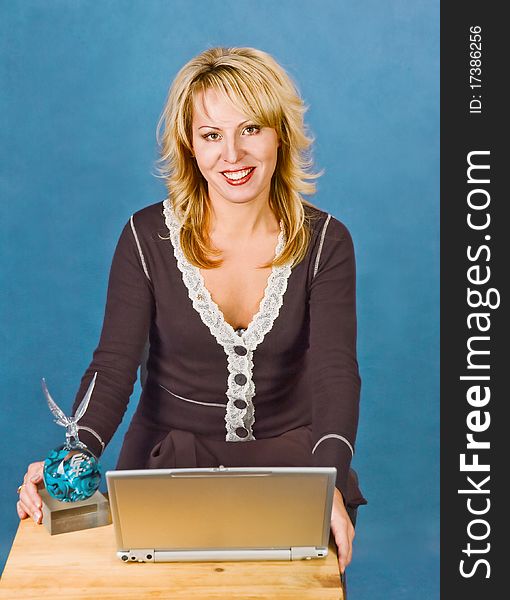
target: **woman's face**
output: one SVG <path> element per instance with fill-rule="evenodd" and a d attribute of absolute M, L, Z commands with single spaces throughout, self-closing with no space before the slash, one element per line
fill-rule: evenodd
<path fill-rule="evenodd" d="M 266 203 L 269 198 L 270 184 L 277 162 L 277 151 L 279 144 L 276 131 L 268 127 L 262 127 L 235 108 L 233 104 L 216 91 L 209 89 L 204 93 L 200 93 L 195 100 L 193 112 L 192 135 L 193 150 L 199 169 L 208 184 L 209 197 L 212 203 L 224 201 L 238 204 L 252 202 Z"/>

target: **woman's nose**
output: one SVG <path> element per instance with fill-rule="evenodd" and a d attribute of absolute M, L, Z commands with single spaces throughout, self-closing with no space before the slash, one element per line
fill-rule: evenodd
<path fill-rule="evenodd" d="M 223 150 L 223 158 L 226 162 L 234 164 L 239 160 L 243 153 L 242 146 L 239 139 L 238 140 L 236 136 L 231 138 L 226 137 L 224 141 Z"/>

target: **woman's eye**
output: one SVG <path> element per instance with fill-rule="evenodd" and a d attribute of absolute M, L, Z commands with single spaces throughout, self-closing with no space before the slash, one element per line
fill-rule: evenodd
<path fill-rule="evenodd" d="M 211 132 L 204 135 L 203 136 L 204 139 L 213 141 L 217 141 L 219 138 L 220 137 L 218 133 L 214 132 Z"/>
<path fill-rule="evenodd" d="M 260 132 L 260 127 L 256 125 L 250 125 L 245 128 L 245 132 L 246 132 L 250 135 L 257 133 L 259 130 Z"/>

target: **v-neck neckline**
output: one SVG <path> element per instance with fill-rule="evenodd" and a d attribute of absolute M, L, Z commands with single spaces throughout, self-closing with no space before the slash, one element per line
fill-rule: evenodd
<path fill-rule="evenodd" d="M 259 303 L 256 312 L 253 314 L 249 323 L 246 327 L 235 328 L 225 317 L 224 311 L 215 300 L 214 300 L 210 291 L 205 283 L 204 277 L 200 269 L 197 267 L 198 274 L 200 278 L 200 284 L 203 291 L 202 293 L 208 297 L 208 301 L 213 305 L 221 317 L 225 324 L 231 328 L 233 332 L 242 337 L 245 333 L 249 332 L 254 322 L 258 319 L 260 314 L 263 310 L 264 305 L 267 301 L 267 297 L 271 289 L 271 281 L 275 273 L 275 266 L 273 265 L 267 278 L 262 297 Z M 282 249 L 285 243 L 285 239 L 282 222 L 280 224 L 280 228 L 274 252 L 274 257 L 278 256 Z"/>
<path fill-rule="evenodd" d="M 213 299 L 211 294 L 205 284 L 203 276 L 198 267 L 190 263 L 185 256 L 180 243 L 180 232 L 181 226 L 174 211 L 170 199 L 163 201 L 164 208 L 165 222 L 168 228 L 176 260 L 193 306 L 218 342 L 226 349 L 226 344 L 230 348 L 241 340 L 247 348 L 253 350 L 260 344 L 278 316 L 283 300 L 291 270 L 290 262 L 279 266 L 273 265 L 257 311 L 246 328 L 239 333 L 226 319 L 220 307 Z M 285 233 L 281 225 L 275 250 L 275 258 L 280 253 L 285 244 Z"/>

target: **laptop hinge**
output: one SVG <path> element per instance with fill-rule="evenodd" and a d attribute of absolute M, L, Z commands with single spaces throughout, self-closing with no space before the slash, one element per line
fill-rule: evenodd
<path fill-rule="evenodd" d="M 155 558 L 156 562 L 187 561 L 235 561 L 258 560 L 291 560 L 290 549 L 269 549 L 241 549 L 219 550 L 208 549 L 206 550 L 181 550 L 157 551 Z"/>
<path fill-rule="evenodd" d="M 138 549 L 134 550 L 122 551 L 117 552 L 118 557 L 125 562 L 155 562 L 155 553 L 154 549 L 147 548 L 145 549 Z"/>
<path fill-rule="evenodd" d="M 316 558 L 325 557 L 328 551 L 327 547 L 317 547 L 295 547 L 291 548 L 291 560 L 298 560 Z"/>

